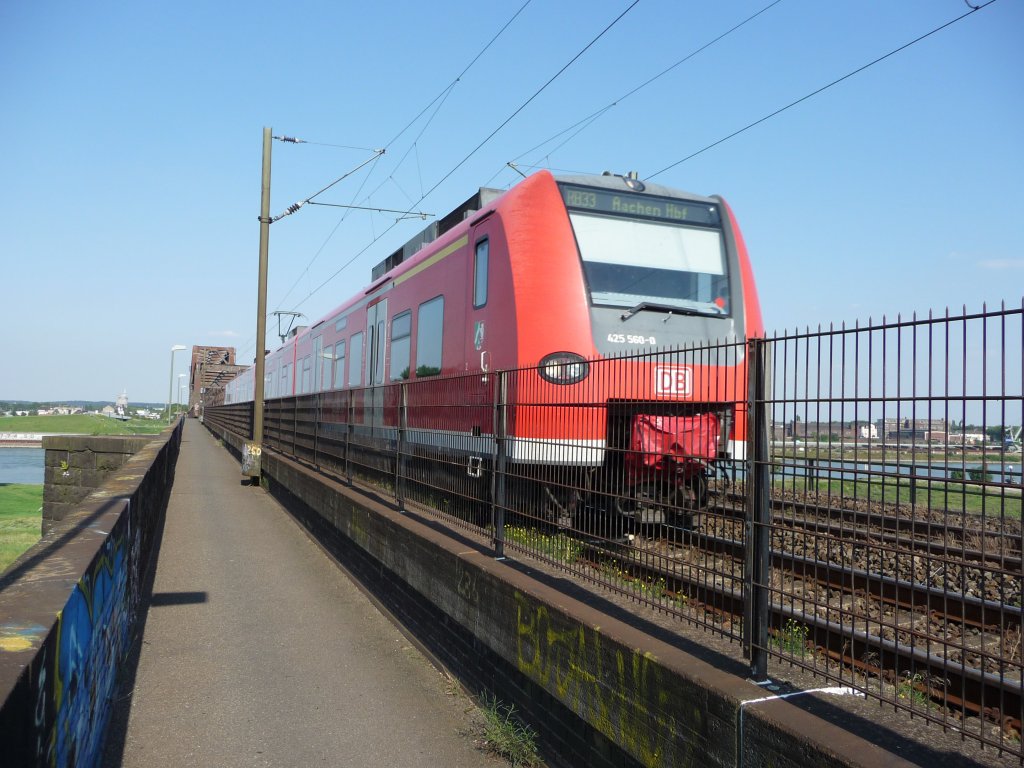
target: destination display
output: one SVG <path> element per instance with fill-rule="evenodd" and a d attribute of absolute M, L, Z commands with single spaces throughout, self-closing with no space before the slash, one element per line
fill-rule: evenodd
<path fill-rule="evenodd" d="M 720 225 L 720 218 L 717 206 L 674 199 L 637 194 L 621 193 L 601 188 L 560 185 L 564 202 L 568 208 L 618 215 L 704 225 Z"/>

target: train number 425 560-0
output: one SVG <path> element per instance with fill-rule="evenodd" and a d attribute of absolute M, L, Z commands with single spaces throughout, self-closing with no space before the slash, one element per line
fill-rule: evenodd
<path fill-rule="evenodd" d="M 615 333 L 609 333 L 606 340 L 610 343 L 617 343 L 622 344 L 626 343 L 633 344 L 656 345 L 656 337 L 652 336 L 648 337 L 640 335 L 623 334 Z"/>

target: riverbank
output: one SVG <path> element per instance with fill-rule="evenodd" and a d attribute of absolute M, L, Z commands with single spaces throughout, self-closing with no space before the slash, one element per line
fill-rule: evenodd
<path fill-rule="evenodd" d="M 24 484 L 0 484 L 0 572 L 2 572 L 25 551 L 39 540 L 41 532 L 43 486 Z"/>
<path fill-rule="evenodd" d="M 0 417 L 0 435 L 95 435 L 137 435 L 158 434 L 168 427 L 166 419 L 150 419 L 134 418 L 123 420 L 96 414 Z"/>

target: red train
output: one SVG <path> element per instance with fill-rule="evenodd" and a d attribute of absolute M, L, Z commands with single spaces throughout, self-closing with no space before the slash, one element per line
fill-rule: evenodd
<path fill-rule="evenodd" d="M 505 192 L 484 189 L 376 267 L 371 285 L 267 357 L 264 394 L 267 399 L 356 388 L 365 393 L 381 387 L 378 404 L 391 383 L 435 379 L 439 393 L 454 376 L 523 369 L 510 378 L 507 460 L 524 475 L 544 476 L 547 466 L 589 473 L 588 486 L 608 490 L 619 512 L 641 517 L 647 499 L 701 506 L 707 466 L 719 458 L 742 456 L 745 434 L 744 340 L 763 333 L 759 302 L 745 245 L 730 208 L 721 198 L 696 196 L 641 181 L 633 176 L 557 176 L 541 171 Z M 472 469 L 491 457 L 494 444 L 494 424 L 470 409 L 451 409 L 443 425 L 425 409 L 409 408 L 408 439 L 415 444 L 453 447 Z M 367 428 L 396 429 L 388 408 L 361 408 L 358 423 Z M 252 400 L 252 368 L 227 385 L 225 403 Z M 684 353 L 655 353 L 681 347 Z"/>

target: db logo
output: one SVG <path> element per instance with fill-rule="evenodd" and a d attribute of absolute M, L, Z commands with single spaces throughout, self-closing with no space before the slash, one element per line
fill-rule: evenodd
<path fill-rule="evenodd" d="M 675 366 L 660 366 L 655 368 L 655 393 L 659 395 L 690 396 L 692 392 L 692 371 L 691 367 Z"/>

